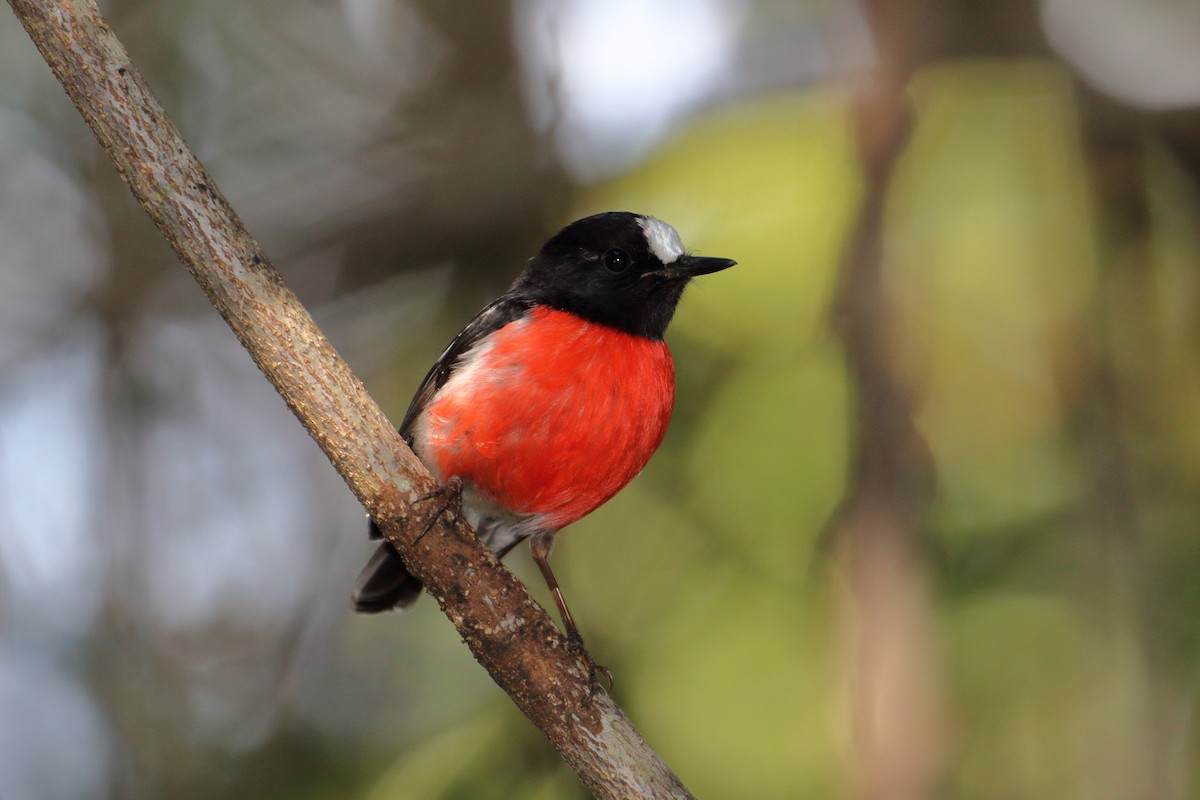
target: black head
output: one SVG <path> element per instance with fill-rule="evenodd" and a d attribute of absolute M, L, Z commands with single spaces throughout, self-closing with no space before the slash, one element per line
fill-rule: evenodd
<path fill-rule="evenodd" d="M 513 285 L 511 293 L 633 334 L 661 340 L 687 283 L 696 276 L 722 270 L 737 263 L 731 260 L 687 255 L 675 230 L 659 219 L 627 212 L 608 212 L 580 219 L 563 228 L 542 247 Z"/>

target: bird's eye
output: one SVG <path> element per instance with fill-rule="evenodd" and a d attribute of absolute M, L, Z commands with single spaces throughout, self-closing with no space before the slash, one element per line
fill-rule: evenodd
<path fill-rule="evenodd" d="M 626 252 L 620 249 L 614 249 L 607 252 L 604 257 L 604 262 L 607 269 L 614 273 L 618 273 L 622 272 L 628 268 L 630 264 L 630 259 Z"/>

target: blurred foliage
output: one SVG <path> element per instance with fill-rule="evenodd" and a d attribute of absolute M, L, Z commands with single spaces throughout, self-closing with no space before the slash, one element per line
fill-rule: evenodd
<path fill-rule="evenodd" d="M 593 653 L 616 674 L 616 698 L 697 797 L 828 798 L 855 793 L 855 753 L 848 715 L 844 621 L 827 573 L 826 533 L 852 462 L 852 386 L 826 317 L 863 189 L 841 76 L 855 65 L 821 61 L 863 36 L 851 14 L 811 3 L 756 2 L 734 14 L 744 56 L 726 87 L 679 119 L 651 154 L 584 185 L 554 146 L 554 120 L 533 123 L 521 87 L 556 79 L 531 67 L 507 4 L 455 9 L 440 4 L 115 2 L 114 25 L 237 208 L 353 366 L 397 419 L 432 358 L 475 310 L 502 289 L 549 231 L 583 213 L 622 208 L 662 216 L 700 253 L 737 258 L 739 266 L 691 286 L 668 336 L 680 376 L 676 419 L 660 453 L 633 486 L 563 535 L 555 567 Z M 346 595 L 368 548 L 361 511 L 195 291 L 99 157 L 11 19 L 0 28 L 0 204 L 5 253 L 0 275 L 0 793 L 2 797 L 583 798 L 578 781 L 477 667 L 431 601 L 403 617 L 354 618 Z M 889 344 L 892 368 L 918 395 L 917 425 L 937 466 L 936 500 L 921 532 L 929 571 L 946 737 L 942 795 L 969 798 L 1200 798 L 1197 691 L 1200 679 L 1200 341 L 1200 235 L 1194 126 L 1123 108 L 1133 133 L 1110 128 L 1112 109 L 1049 53 L 1011 53 L 1005 44 L 923 68 L 909 89 L 916 125 L 890 190 L 885 245 L 887 295 L 900 312 Z M 1031 40 L 961 12 L 936 31 L 970 30 L 969 43 Z M 544 603 L 549 598 L 522 548 L 508 561 Z"/>

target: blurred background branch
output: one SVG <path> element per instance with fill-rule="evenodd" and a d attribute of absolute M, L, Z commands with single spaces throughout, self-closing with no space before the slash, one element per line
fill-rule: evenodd
<path fill-rule="evenodd" d="M 1200 362 L 1200 74 L 1198 6 L 1176 0 L 930 0 L 884 3 L 777 0 L 521 0 L 461 8 L 418 0 L 111 0 L 105 10 L 171 115 L 330 339 L 394 417 L 450 335 L 507 285 L 544 236 L 575 216 L 616 207 L 655 214 L 675 224 L 689 247 L 738 258 L 740 269 L 690 289 L 668 336 L 679 366 L 678 411 L 664 447 L 633 486 L 567 533 L 554 557 L 590 643 L 617 674 L 620 701 L 698 797 L 861 797 L 897 774 L 896 790 L 957 797 L 1194 799 L 1200 785 Z M 0 523 L 0 795 L 18 797 L 583 798 L 578 781 L 478 668 L 431 602 L 400 620 L 354 618 L 346 593 L 365 555 L 360 508 L 207 306 L 95 147 L 14 19 L 0 25 Z M 917 449 L 870 456 L 893 466 L 870 491 L 898 496 L 895 583 L 848 571 L 850 550 L 818 546 L 829 519 L 862 496 L 864 447 L 891 423 L 857 404 L 862 366 L 830 331 L 869 209 L 878 251 L 871 288 L 885 317 L 859 321 L 886 342 L 875 369 L 901 391 L 889 401 L 912 421 L 892 431 Z M 899 152 L 860 148 L 864 89 L 885 73 L 880 113 L 900 125 Z M 870 627 L 856 604 L 912 588 L 911 628 Z M 507 562 L 544 601 L 534 569 L 519 551 Z M 929 690 L 897 706 L 887 686 Z M 900 741 L 894 724 L 911 712 L 921 724 Z M 888 770 L 890 753 L 924 759 Z"/>
<path fill-rule="evenodd" d="M 852 392 L 855 423 L 845 499 L 831 522 L 847 583 L 841 624 L 857 772 L 861 783 L 855 794 L 874 800 L 916 800 L 933 796 L 940 775 L 942 738 L 932 606 L 922 557 L 921 532 L 926 524 L 934 477 L 927 446 L 914 426 L 914 390 L 893 353 L 899 325 L 897 306 L 885 283 L 885 224 L 887 203 L 897 165 L 913 129 L 906 89 L 921 58 L 921 32 L 929 27 L 928 4 L 920 0 L 878 0 L 868 5 L 870 26 L 878 55 L 872 68 L 858 79 L 852 99 L 852 124 L 864 177 L 863 196 L 833 299 L 833 326 L 843 344 Z"/>

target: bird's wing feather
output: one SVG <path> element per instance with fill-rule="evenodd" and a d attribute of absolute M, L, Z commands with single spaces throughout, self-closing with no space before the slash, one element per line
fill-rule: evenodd
<path fill-rule="evenodd" d="M 399 428 L 400 433 L 411 446 L 412 430 L 417 418 L 436 393 L 448 380 L 460 358 L 485 337 L 526 314 L 536 304 L 529 299 L 517 297 L 507 294 L 502 295 L 479 312 L 449 344 L 431 368 L 414 395 Z"/>

